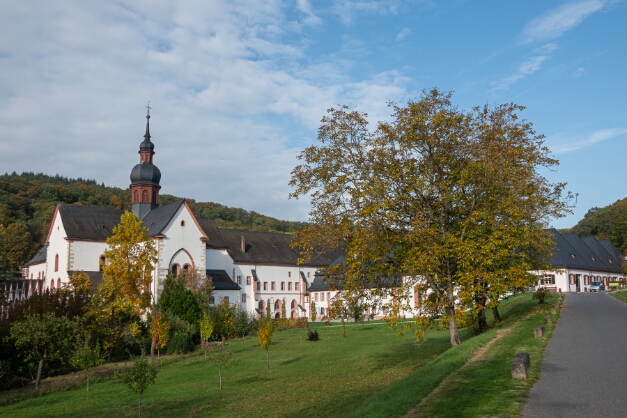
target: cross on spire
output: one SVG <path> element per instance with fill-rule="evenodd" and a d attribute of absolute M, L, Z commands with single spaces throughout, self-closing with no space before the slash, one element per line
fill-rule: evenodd
<path fill-rule="evenodd" d="M 153 109 L 150 106 L 150 100 L 148 100 L 148 105 L 146 106 L 147 110 L 147 117 L 149 120 L 150 116 L 150 109 Z"/>

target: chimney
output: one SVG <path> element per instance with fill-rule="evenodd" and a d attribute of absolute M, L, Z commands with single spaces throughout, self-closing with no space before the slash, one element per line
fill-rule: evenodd
<path fill-rule="evenodd" d="M 246 245 L 245 238 L 242 234 L 241 239 L 241 248 L 242 252 L 246 252 Z"/>

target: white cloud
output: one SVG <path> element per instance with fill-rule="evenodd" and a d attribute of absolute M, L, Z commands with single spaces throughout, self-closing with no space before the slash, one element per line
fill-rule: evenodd
<path fill-rule="evenodd" d="M 572 78 L 578 78 L 582 76 L 585 72 L 585 68 L 581 67 L 580 67 L 571 73 Z"/>
<path fill-rule="evenodd" d="M 566 144 L 564 140 L 556 141 L 557 143 L 553 150 L 555 154 L 560 154 L 574 151 L 591 146 L 600 142 L 612 139 L 620 136 L 627 135 L 627 128 L 610 128 L 608 129 L 599 130 L 590 134 L 583 138 L 574 140 L 569 140 Z"/>
<path fill-rule="evenodd" d="M 403 28 L 397 35 L 396 37 L 396 41 L 399 41 L 403 39 L 409 35 L 410 33 L 411 35 L 411 29 L 407 28 Z"/>
<path fill-rule="evenodd" d="M 297 0 L 297 9 L 303 13 L 307 16 L 303 22 L 309 25 L 318 25 L 322 23 L 322 19 L 315 15 L 308 0 Z"/>
<path fill-rule="evenodd" d="M 584 1 L 572 2 L 564 4 L 534 19 L 527 24 L 522 33 L 523 42 L 527 43 L 557 38 L 567 31 L 573 29 L 587 17 L 592 14 L 602 9 L 608 2 L 607 0 L 586 0 Z"/>
<path fill-rule="evenodd" d="M 504 91 L 509 89 L 511 85 L 524 78 L 535 73 L 541 69 L 543 62 L 549 58 L 553 51 L 557 50 L 557 44 L 547 44 L 536 50 L 536 55 L 534 55 L 522 62 L 518 67 L 515 73 L 497 82 L 492 83 L 492 91 L 496 91 L 499 90 Z"/>
<path fill-rule="evenodd" d="M 145 101 L 152 100 L 151 131 L 156 148 L 155 163 L 162 169 L 162 192 L 239 207 L 286 219 L 306 219 L 308 201 L 287 201 L 289 177 L 299 151 L 314 140 L 316 127 L 328 107 L 342 102 L 374 115 L 386 115 L 386 100 L 405 100 L 411 81 L 399 73 L 370 76 L 353 80 L 347 73 L 355 56 L 309 61 L 306 57 L 306 42 L 298 36 L 301 24 L 285 16 L 286 5 L 281 1 L 190 1 L 175 3 L 163 1 L 77 2 L 0 2 L 0 106 L 0 165 L 3 171 L 34 171 L 93 179 L 121 187 L 128 187 L 130 170 L 138 161 L 137 148 L 143 137 Z M 315 24 L 317 17 L 307 1 L 299 1 L 296 8 L 305 15 L 304 24 Z"/>

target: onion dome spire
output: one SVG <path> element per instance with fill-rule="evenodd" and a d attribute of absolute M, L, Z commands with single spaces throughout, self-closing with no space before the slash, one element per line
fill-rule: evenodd
<path fill-rule="evenodd" d="M 149 126 L 150 114 L 149 112 L 151 108 L 149 104 L 150 104 L 150 101 L 148 101 L 146 119 L 147 119 L 146 126 L 146 131 L 144 136 L 144 140 L 140 145 L 140 151 L 148 150 L 149 151 L 153 151 L 154 149 L 154 144 L 150 141 L 151 135 L 150 136 Z"/>

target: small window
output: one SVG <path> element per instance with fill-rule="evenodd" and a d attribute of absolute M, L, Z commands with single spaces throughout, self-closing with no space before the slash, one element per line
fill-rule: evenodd
<path fill-rule="evenodd" d="M 246 294 L 242 294 L 241 297 L 241 301 L 242 303 L 246 303 Z"/>
<path fill-rule="evenodd" d="M 307 272 L 307 277 L 310 278 L 310 272 Z"/>
<path fill-rule="evenodd" d="M 222 297 L 220 298 L 220 302 L 224 302 L 229 303 L 229 297 L 227 296 Z"/>
<path fill-rule="evenodd" d="M 292 282 L 288 282 L 288 291 L 291 291 L 292 289 Z"/>
<path fill-rule="evenodd" d="M 181 220 L 180 224 L 183 228 L 185 225 L 185 220 Z"/>
<path fill-rule="evenodd" d="M 171 271 L 174 276 L 177 276 L 179 274 L 180 270 L 180 266 L 177 264 L 173 264 L 171 268 Z"/>
<path fill-rule="evenodd" d="M 215 304 L 215 297 L 213 296 L 212 295 L 209 299 L 209 303 L 211 304 Z"/>
<path fill-rule="evenodd" d="M 190 270 L 191 266 L 189 264 L 185 264 L 183 267 L 183 271 L 186 272 Z"/>
<path fill-rule="evenodd" d="M 52 279 L 50 285 L 50 289 L 53 290 L 55 289 L 55 284 L 54 279 Z"/>
<path fill-rule="evenodd" d="M 288 272 L 288 277 L 293 277 L 291 276 L 291 272 L 292 271 Z"/>
<path fill-rule="evenodd" d="M 296 282 L 294 284 L 294 290 L 297 291 L 299 290 L 299 284 L 300 283 Z"/>
<path fill-rule="evenodd" d="M 258 291 L 262 290 L 260 288 L 261 283 L 259 282 L 257 282 L 256 285 L 256 290 Z"/>
<path fill-rule="evenodd" d="M 237 277 L 237 284 L 240 285 L 242 284 L 242 277 L 243 276 L 239 275 Z"/>
<path fill-rule="evenodd" d="M 285 289 L 285 282 L 281 282 L 281 291 L 284 291 Z"/>
<path fill-rule="evenodd" d="M 266 291 L 268 290 L 267 282 L 264 282 L 263 285 L 263 290 Z"/>
<path fill-rule="evenodd" d="M 309 303 L 309 296 L 305 296 L 305 303 Z"/>
<path fill-rule="evenodd" d="M 247 276 L 246 280 L 246 284 L 249 285 L 251 285 L 251 276 Z"/>
<path fill-rule="evenodd" d="M 61 280 L 59 277 L 57 280 L 57 289 L 60 289 L 61 287 Z"/>
<path fill-rule="evenodd" d="M 276 290 L 276 284 L 275 282 L 271 282 L 271 290 L 274 291 Z"/>
<path fill-rule="evenodd" d="M 57 253 L 55 256 L 55 265 L 54 270 L 56 273 L 59 269 L 59 256 Z"/>
<path fill-rule="evenodd" d="M 322 307 L 320 309 L 320 314 L 323 315 L 325 314 L 325 309 L 326 308 Z"/>
<path fill-rule="evenodd" d="M 319 294 L 317 293 L 315 293 L 315 301 L 318 302 L 319 300 Z"/>

